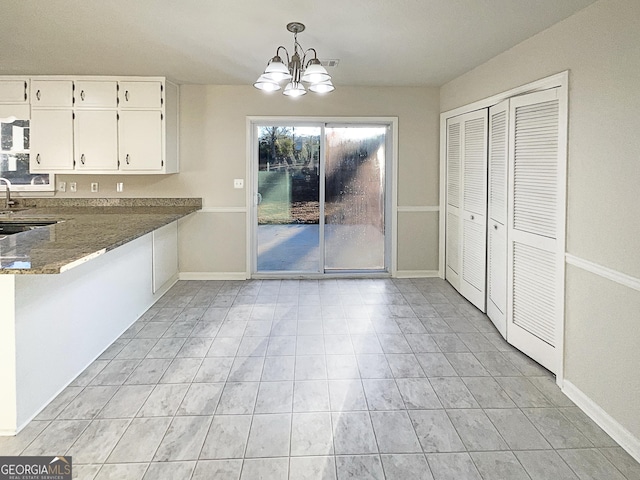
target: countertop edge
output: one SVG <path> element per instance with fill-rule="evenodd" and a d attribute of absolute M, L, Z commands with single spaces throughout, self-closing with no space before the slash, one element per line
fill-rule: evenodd
<path fill-rule="evenodd" d="M 162 216 L 162 218 L 155 218 L 152 226 L 142 226 L 136 231 L 119 238 L 115 242 L 106 244 L 98 245 L 94 252 L 89 248 L 82 250 L 75 254 L 69 256 L 71 260 L 62 264 L 58 264 L 54 261 L 38 267 L 30 268 L 0 268 L 0 275 L 26 275 L 49 274 L 60 274 L 72 269 L 117 248 L 133 241 L 156 230 L 201 210 L 201 205 L 181 205 L 162 205 L 163 209 L 175 207 L 179 211 L 171 212 L 163 212 L 159 214 L 152 212 L 146 212 L 134 213 L 129 211 L 116 214 L 129 216 L 142 215 L 151 213 Z M 81 209 L 92 209 L 92 205 Z M 87 215 L 86 210 L 81 215 Z"/>

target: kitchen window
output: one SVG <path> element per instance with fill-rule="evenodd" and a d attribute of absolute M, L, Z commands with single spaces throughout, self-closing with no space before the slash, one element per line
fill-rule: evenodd
<path fill-rule="evenodd" d="M 29 169 L 29 155 L 30 121 L 13 117 L 0 118 L 0 176 L 10 182 L 12 192 L 31 191 L 53 191 L 52 175 L 44 174 L 30 174 Z M 6 191 L 5 182 L 0 182 L 0 191 Z"/>

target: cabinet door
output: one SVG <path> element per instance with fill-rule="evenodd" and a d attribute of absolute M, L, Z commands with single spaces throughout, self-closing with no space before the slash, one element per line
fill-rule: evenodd
<path fill-rule="evenodd" d="M 30 133 L 30 172 L 43 172 L 73 169 L 73 119 L 71 110 L 47 110 L 33 109 L 31 114 Z"/>
<path fill-rule="evenodd" d="M 81 170 L 117 170 L 118 152 L 117 145 L 118 141 L 117 122 L 117 115 L 116 111 L 103 110 L 99 111 L 82 111 L 76 111 L 74 127 L 74 137 L 76 169 Z"/>
<path fill-rule="evenodd" d="M 160 109 L 162 106 L 162 82 L 140 81 L 133 81 L 131 82 L 119 82 L 119 105 L 121 108 L 144 109 L 149 108 Z"/>
<path fill-rule="evenodd" d="M 0 103 L 23 103 L 27 102 L 28 96 L 27 94 L 28 84 L 27 80 L 2 80 L 0 83 Z"/>
<path fill-rule="evenodd" d="M 161 113 L 157 111 L 122 111 L 118 122 L 120 170 L 155 171 L 161 170 L 163 166 L 162 145 L 162 134 L 163 122 Z"/>
<path fill-rule="evenodd" d="M 76 108 L 89 107 L 115 108 L 117 105 L 117 81 L 77 81 L 75 84 L 75 104 Z"/>
<path fill-rule="evenodd" d="M 36 108 L 45 107 L 71 107 L 73 99 L 73 82 L 69 80 L 32 80 L 31 85 L 31 105 Z"/>

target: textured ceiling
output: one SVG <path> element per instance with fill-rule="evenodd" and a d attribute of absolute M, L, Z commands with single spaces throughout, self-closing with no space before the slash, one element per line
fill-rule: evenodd
<path fill-rule="evenodd" d="M 591 4 L 594 0 L 277 0 L 268 1 L 239 0 L 2 0 L 0 10 L 0 74 L 162 75 L 180 83 L 219 84 L 252 84 L 280 44 L 291 48 L 293 36 L 284 28 L 289 21 L 305 22 L 307 29 L 298 36 L 303 48 L 315 47 L 321 59 L 340 59 L 340 65 L 330 70 L 336 85 L 399 86 L 439 86 Z"/>

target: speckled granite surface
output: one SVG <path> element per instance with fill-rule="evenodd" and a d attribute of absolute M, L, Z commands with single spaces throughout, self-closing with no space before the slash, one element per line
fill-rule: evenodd
<path fill-rule="evenodd" d="M 23 199 L 19 206 L 20 210 L 10 214 L 0 214 L 0 221 L 37 220 L 55 220 L 59 223 L 12 235 L 0 236 L 0 274 L 55 274 L 86 257 L 109 251 L 200 209 L 203 203 L 200 198 L 160 199 L 48 199 Z"/>

